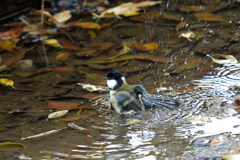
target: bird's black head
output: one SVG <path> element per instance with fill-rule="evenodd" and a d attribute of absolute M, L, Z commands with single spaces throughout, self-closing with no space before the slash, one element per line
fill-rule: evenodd
<path fill-rule="evenodd" d="M 113 79 L 117 81 L 122 80 L 120 79 L 125 76 L 121 75 L 123 74 L 118 71 L 114 71 L 116 70 L 109 72 L 106 78 L 108 80 L 109 80 Z"/>
<path fill-rule="evenodd" d="M 113 71 L 109 72 L 106 78 L 108 87 L 111 89 L 117 89 L 121 87 L 125 82 L 125 78 L 122 73 L 121 73 L 118 71 Z"/>

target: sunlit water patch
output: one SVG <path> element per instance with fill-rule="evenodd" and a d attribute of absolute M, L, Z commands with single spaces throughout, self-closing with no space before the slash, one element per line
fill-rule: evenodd
<path fill-rule="evenodd" d="M 192 81 L 196 84 L 203 88 L 212 88 L 218 91 L 225 91 L 229 89 L 230 87 L 235 86 L 240 86 L 240 64 L 236 64 L 234 65 L 226 66 L 218 68 L 217 67 L 218 72 L 216 75 L 212 76 L 205 76 L 202 80 L 198 81 Z"/>

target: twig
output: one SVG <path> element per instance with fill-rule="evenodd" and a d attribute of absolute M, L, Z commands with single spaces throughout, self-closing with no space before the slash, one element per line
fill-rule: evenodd
<path fill-rule="evenodd" d="M 36 138 L 48 135 L 59 132 L 60 131 L 68 128 L 69 127 L 65 127 L 58 129 L 45 132 L 31 136 L 23 138 L 21 138 L 22 142 L 24 140 Z"/>
<path fill-rule="evenodd" d="M 44 4 L 44 0 L 42 0 L 41 13 L 41 40 L 43 41 L 43 35 L 44 23 L 43 18 Z M 49 62 L 46 52 L 45 46 L 43 42 L 42 41 L 42 48 L 44 57 L 46 64 L 47 68 L 49 66 Z"/>

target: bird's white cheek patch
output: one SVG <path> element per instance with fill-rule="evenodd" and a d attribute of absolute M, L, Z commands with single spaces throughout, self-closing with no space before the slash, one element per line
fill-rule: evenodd
<path fill-rule="evenodd" d="M 117 84 L 116 80 L 107 80 L 107 86 L 112 89 L 115 88 L 115 87 Z"/>

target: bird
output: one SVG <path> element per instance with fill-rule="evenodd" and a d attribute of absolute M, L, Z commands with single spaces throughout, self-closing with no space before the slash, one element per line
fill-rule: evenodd
<path fill-rule="evenodd" d="M 131 85 L 126 82 L 126 79 L 121 72 L 114 70 L 109 72 L 105 78 L 107 81 L 107 86 L 109 87 L 109 91 L 110 99 L 109 97 L 110 107 L 112 108 L 119 114 L 127 114 L 132 112 L 137 112 L 141 111 L 146 108 L 147 109 L 155 106 L 165 108 L 169 110 L 175 110 L 180 105 L 180 101 L 164 96 L 160 96 L 156 95 L 148 94 L 144 87 L 141 85 Z"/>

